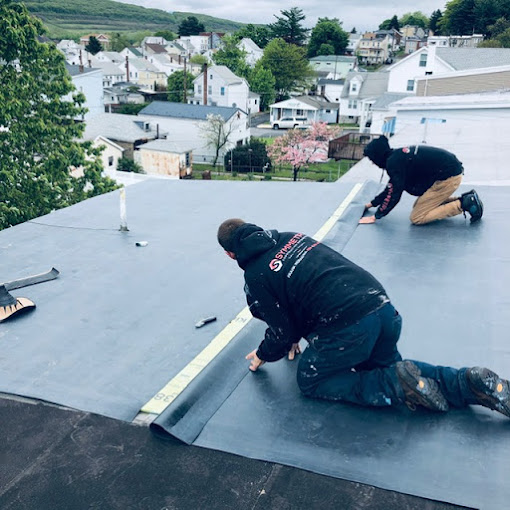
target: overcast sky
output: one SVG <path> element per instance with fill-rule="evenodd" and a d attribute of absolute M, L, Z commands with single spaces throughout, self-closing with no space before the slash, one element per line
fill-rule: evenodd
<path fill-rule="evenodd" d="M 300 8 L 306 16 L 305 25 L 310 28 L 314 26 L 318 17 L 338 18 L 343 24 L 343 28 L 349 32 L 354 26 L 359 31 L 376 29 L 383 20 L 390 18 L 395 14 L 400 17 L 403 13 L 420 11 L 429 16 L 434 10 L 439 9 L 443 12 L 447 1 L 437 0 L 412 0 L 408 3 L 400 0 L 294 0 L 289 5 L 277 0 L 225 0 L 218 3 L 213 0 L 116 0 L 123 2 L 170 11 L 182 11 L 208 15 L 245 23 L 254 23 L 267 24 L 275 21 L 274 14 L 280 15 L 280 11 L 296 7 Z"/>

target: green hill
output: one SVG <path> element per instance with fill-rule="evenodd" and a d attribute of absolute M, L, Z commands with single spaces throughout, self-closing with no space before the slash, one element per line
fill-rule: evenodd
<path fill-rule="evenodd" d="M 107 0 L 25 0 L 24 2 L 29 11 L 41 19 L 47 28 L 49 37 L 61 37 L 68 34 L 81 35 L 93 32 L 130 32 L 149 31 L 154 32 L 165 29 L 177 32 L 179 24 L 182 20 L 191 15 L 196 17 L 204 24 L 206 31 L 232 32 L 240 28 L 244 24 L 231 21 L 198 14 L 179 12 L 170 13 L 159 9 L 153 9 Z"/>

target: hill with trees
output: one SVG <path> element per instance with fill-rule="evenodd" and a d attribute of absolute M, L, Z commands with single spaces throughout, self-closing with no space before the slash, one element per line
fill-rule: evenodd
<path fill-rule="evenodd" d="M 30 12 L 42 20 L 47 28 L 49 37 L 63 37 L 66 33 L 83 34 L 94 32 L 134 32 L 142 30 L 156 31 L 167 29 L 177 33 L 179 24 L 190 15 L 195 16 L 204 26 L 206 31 L 232 32 L 244 26 L 244 24 L 204 15 L 184 12 L 170 12 L 107 0 L 27 0 L 23 2 Z"/>

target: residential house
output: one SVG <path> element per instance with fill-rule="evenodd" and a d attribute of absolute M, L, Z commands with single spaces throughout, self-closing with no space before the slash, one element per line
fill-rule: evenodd
<path fill-rule="evenodd" d="M 184 144 L 178 144 L 170 140 L 159 139 L 147 143 L 141 146 L 135 154 L 135 161 L 140 164 L 146 174 L 151 175 L 160 175 L 169 176 L 178 179 L 191 175 L 192 171 L 192 148 Z"/>
<path fill-rule="evenodd" d="M 470 69 L 450 72 L 418 79 L 416 83 L 416 96 L 438 96 L 462 94 L 468 94 L 506 90 L 510 89 L 510 64 L 505 66 L 491 67 L 476 69 Z"/>
<path fill-rule="evenodd" d="M 116 107 L 127 104 L 142 104 L 145 102 L 145 98 L 143 94 L 135 91 L 136 85 L 128 82 L 120 82 L 108 87 L 104 87 L 104 105 L 106 110 L 110 111 Z"/>
<path fill-rule="evenodd" d="M 404 134 L 408 145 L 425 143 L 435 146 L 443 147 L 455 153 L 464 164 L 465 179 L 473 179 L 472 175 L 482 175 L 487 169 L 487 153 L 481 147 L 493 147 L 490 172 L 494 179 L 500 179 L 509 182 L 508 171 L 508 150 L 499 150 L 508 144 L 508 127 L 510 123 L 510 91 L 423 97 L 409 97 L 393 104 L 396 110 L 395 136 Z M 464 163 L 469 160 L 469 166 Z"/>
<path fill-rule="evenodd" d="M 387 34 L 383 36 L 379 36 L 374 32 L 366 32 L 363 36 L 360 42 L 358 50 L 358 57 L 360 64 L 369 65 L 379 65 L 389 61 L 391 57 L 392 48 L 394 39 Z"/>
<path fill-rule="evenodd" d="M 221 148 L 220 157 L 234 147 L 248 143 L 251 136 L 247 113 L 239 108 L 154 101 L 146 107 L 139 113 L 140 117 L 160 125 L 162 130 L 167 132 L 166 138 L 179 145 L 190 147 L 193 152 L 193 161 L 198 162 L 213 162 L 215 155 L 216 149 L 209 139 L 206 131 L 209 125 L 207 120 L 209 115 L 221 116 L 224 123 L 224 128 L 229 134 L 227 143 Z"/>
<path fill-rule="evenodd" d="M 424 38 L 420 38 L 416 36 L 411 36 L 406 38 L 405 39 L 404 53 L 406 54 L 410 54 L 427 45 L 427 40 Z"/>
<path fill-rule="evenodd" d="M 119 159 L 123 157 L 124 149 L 119 145 L 105 137 L 100 135 L 98 135 L 93 141 L 92 146 L 104 148 L 100 156 L 104 170 L 104 174 L 114 179 L 117 168 Z"/>
<path fill-rule="evenodd" d="M 261 112 L 260 111 L 260 94 L 250 91 L 248 95 L 248 103 L 247 112 L 249 115 L 257 113 Z"/>
<path fill-rule="evenodd" d="M 345 79 L 336 80 L 332 79 L 322 78 L 318 80 L 317 95 L 323 96 L 330 102 L 339 104 L 342 91 L 345 83 Z"/>
<path fill-rule="evenodd" d="M 425 38 L 428 34 L 422 27 L 415 25 L 406 25 L 402 27 L 401 26 L 400 31 L 403 40 L 405 41 L 406 38 L 411 37 L 417 37 L 421 39 Z"/>
<path fill-rule="evenodd" d="M 95 141 L 99 135 L 106 138 L 124 149 L 124 156 L 130 159 L 134 159 L 134 153 L 141 145 L 165 135 L 156 121 L 136 116 L 111 113 L 103 113 L 93 117 L 87 121 L 83 137 L 84 140 Z"/>
<path fill-rule="evenodd" d="M 172 56 L 167 53 L 163 54 L 153 54 L 146 57 L 147 61 L 154 65 L 159 71 L 163 72 L 167 76 L 169 76 L 175 72 L 184 70 L 184 59 L 181 59 L 181 57 Z M 186 69 L 187 72 L 191 72 L 189 64 Z"/>
<path fill-rule="evenodd" d="M 123 82 L 126 78 L 125 71 L 123 71 L 119 65 L 114 64 L 110 62 L 97 62 L 94 64 L 94 68 L 101 69 L 103 76 L 103 88 L 111 87 L 117 83 Z"/>
<path fill-rule="evenodd" d="M 143 48 L 148 44 L 154 44 L 158 45 L 165 46 L 169 43 L 164 37 L 158 36 L 148 36 L 144 37 L 141 43 L 141 47 Z"/>
<path fill-rule="evenodd" d="M 305 95 L 292 98 L 270 105 L 270 122 L 275 122 L 284 117 L 306 117 L 308 123 L 315 122 L 319 122 L 334 123 L 338 122 L 338 103 L 333 103 L 328 101 L 324 97 L 318 96 L 311 96 Z"/>
<path fill-rule="evenodd" d="M 85 98 L 85 102 L 83 106 L 88 110 L 79 120 L 87 120 L 104 112 L 103 94 L 102 71 L 98 69 L 81 66 L 66 64 L 66 67 L 71 77 L 76 90 L 84 94 Z"/>
<path fill-rule="evenodd" d="M 429 46 L 445 47 L 456 48 L 476 48 L 480 42 L 482 42 L 484 38 L 483 34 L 474 34 L 472 35 L 468 35 L 458 36 L 454 35 L 446 36 L 429 36 L 428 41 Z"/>
<path fill-rule="evenodd" d="M 190 35 L 188 36 L 182 36 L 177 39 L 176 42 L 186 48 L 188 55 L 192 56 L 205 53 L 209 48 L 209 36 L 205 35 Z"/>
<path fill-rule="evenodd" d="M 249 86 L 246 79 L 237 76 L 226 66 L 213 65 L 206 67 L 204 71 L 198 75 L 193 82 L 194 96 L 187 101 L 191 104 L 200 105 L 206 104 L 213 106 L 219 106 L 238 107 L 248 113 L 250 112 L 249 97 Z"/>
<path fill-rule="evenodd" d="M 92 63 L 101 62 L 109 62 L 115 64 L 121 64 L 125 61 L 125 57 L 121 53 L 113 51 L 101 51 L 92 57 Z"/>
<path fill-rule="evenodd" d="M 208 49 L 212 50 L 216 50 L 220 48 L 221 46 L 222 39 L 226 33 L 222 32 L 200 32 L 199 35 L 202 36 L 207 36 L 208 38 Z"/>
<path fill-rule="evenodd" d="M 144 57 L 146 57 L 150 55 L 166 55 L 167 53 L 165 46 L 160 44 L 156 44 L 146 43 L 143 47 L 145 51 L 144 52 Z"/>
<path fill-rule="evenodd" d="M 457 48 L 429 46 L 422 48 L 389 67 L 387 71 L 390 76 L 388 84 L 388 92 L 416 92 L 416 80 L 426 76 L 435 76 L 439 74 L 472 69 L 478 69 L 510 65 L 510 49 L 506 48 Z"/>
<path fill-rule="evenodd" d="M 111 44 L 110 37 L 106 34 L 100 34 L 94 33 L 96 34 L 91 34 L 85 35 L 80 38 L 80 44 L 84 46 L 88 45 L 90 37 L 93 36 L 98 40 L 104 50 L 108 50 L 110 48 Z"/>
<path fill-rule="evenodd" d="M 349 40 L 347 46 L 345 50 L 345 55 L 351 56 L 355 56 L 357 52 L 362 36 L 362 34 L 354 33 L 350 33 L 349 36 Z"/>
<path fill-rule="evenodd" d="M 124 65 L 126 70 L 126 77 L 129 77 L 128 81 L 132 82 L 140 86 L 141 89 L 151 92 L 155 92 L 160 87 L 166 87 L 167 83 L 167 76 L 165 72 L 161 71 L 152 63 L 145 59 L 137 58 L 133 59 L 127 59 Z"/>
<path fill-rule="evenodd" d="M 344 79 L 349 71 L 357 70 L 357 58 L 353 56 L 337 55 L 327 55 L 323 56 L 319 56 L 309 59 L 310 64 L 313 69 L 319 78 Z"/>
<path fill-rule="evenodd" d="M 387 30 L 378 30 L 374 32 L 376 38 L 384 40 L 388 40 L 388 46 L 390 54 L 389 56 L 392 57 L 395 52 L 398 51 L 401 45 L 402 38 L 402 34 L 397 30 L 392 28 Z"/>
<path fill-rule="evenodd" d="M 388 137 L 388 138 L 394 134 L 395 130 L 396 109 L 394 103 L 410 96 L 412 94 L 406 93 L 385 92 L 373 102 L 369 111 L 369 118 L 361 120 L 360 125 L 364 125 L 369 127 L 369 133 L 373 135 L 380 135 L 382 134 Z"/>
<path fill-rule="evenodd" d="M 124 60 L 127 56 L 129 59 L 136 58 L 143 58 L 143 53 L 141 48 L 131 47 L 126 47 L 120 52 L 119 52 L 124 58 Z"/>
<path fill-rule="evenodd" d="M 246 62 L 250 67 L 254 67 L 256 63 L 263 55 L 263 50 L 250 38 L 244 38 L 238 43 L 238 47 L 246 53 Z"/>
<path fill-rule="evenodd" d="M 341 95 L 340 106 L 340 122 L 346 123 L 350 122 L 355 123 L 359 123 L 360 129 L 363 132 L 370 127 L 371 117 L 370 111 L 372 106 L 380 96 L 387 92 L 389 73 L 385 72 L 352 72 L 347 75 Z"/>
<path fill-rule="evenodd" d="M 166 43 L 165 48 L 168 54 L 176 57 L 187 58 L 189 57 L 188 52 L 185 46 L 181 45 L 178 41 L 171 41 L 171 42 Z"/>

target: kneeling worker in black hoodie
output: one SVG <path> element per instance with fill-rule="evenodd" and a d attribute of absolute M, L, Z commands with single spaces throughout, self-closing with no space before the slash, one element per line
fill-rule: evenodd
<path fill-rule="evenodd" d="M 388 172 L 389 180 L 387 187 L 368 204 L 365 208 L 378 207 L 375 215 L 362 218 L 359 223 L 372 223 L 388 214 L 400 200 L 403 190 L 417 197 L 410 218 L 412 224 L 419 225 L 468 212 L 472 222 L 478 221 L 483 215 L 483 205 L 476 191 L 472 190 L 457 197 L 452 196 L 461 183 L 463 171 L 462 165 L 455 155 L 443 149 L 422 145 L 391 149 L 386 136 L 381 136 L 368 144 L 363 153 L 375 164 Z"/>
<path fill-rule="evenodd" d="M 327 246 L 301 233 L 267 230 L 239 219 L 230 219 L 223 222 L 218 229 L 218 241 L 229 257 L 235 260 L 244 271 L 246 299 L 253 316 L 264 321 L 268 325 L 264 338 L 258 347 L 246 356 L 250 363 L 250 370 L 255 371 L 265 362 L 272 362 L 299 352 L 298 342 L 304 337 L 309 344 L 301 356 L 298 365 L 297 381 L 301 391 L 307 397 L 341 401 L 367 406 L 388 406 L 406 404 L 412 408 L 420 406 L 436 411 L 447 411 L 449 406 L 464 407 L 471 404 L 479 404 L 498 411 L 510 417 L 510 383 L 488 369 L 479 367 L 458 369 L 432 365 L 417 361 L 403 361 L 397 347 L 402 319 L 391 303 L 383 286 L 369 273 Z"/>

